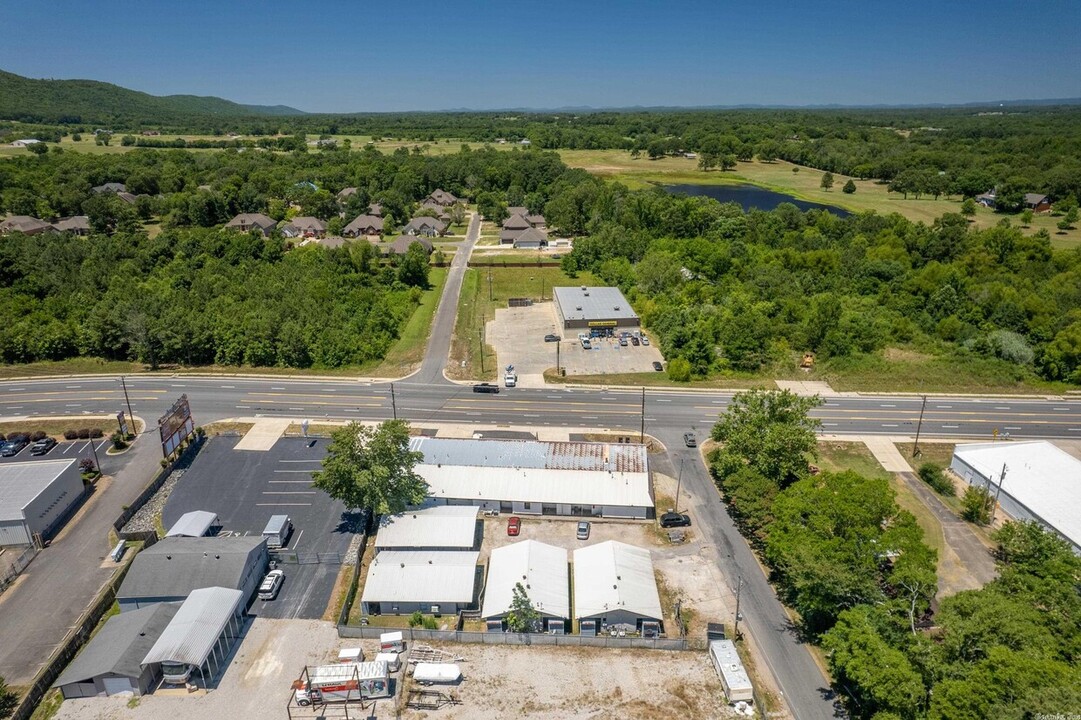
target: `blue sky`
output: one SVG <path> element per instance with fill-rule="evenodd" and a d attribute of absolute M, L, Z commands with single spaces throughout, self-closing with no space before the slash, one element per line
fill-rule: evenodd
<path fill-rule="evenodd" d="M 422 110 L 477 108 L 658 105 L 946 103 L 1081 96 L 1081 0 L 963 2 L 959 0 L 749 0 L 742 2 L 685 0 L 645 1 L 568 0 L 483 2 L 320 0 L 287 3 L 276 0 L 121 0 L 105 3 L 75 3 L 68 0 L 1 0 L 0 21 L 7 29 L 0 50 L 0 68 L 26 76 L 101 80 L 152 93 L 214 95 L 245 103 L 286 104 L 311 112 Z"/>

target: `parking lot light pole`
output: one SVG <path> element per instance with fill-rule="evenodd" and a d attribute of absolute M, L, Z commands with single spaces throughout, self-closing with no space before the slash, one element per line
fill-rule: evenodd
<path fill-rule="evenodd" d="M 99 460 L 96 448 L 96 444 L 94 442 L 94 438 L 90 438 L 89 442 L 93 453 L 96 467 L 99 473 L 101 472 L 100 460 Z"/>
<path fill-rule="evenodd" d="M 679 471 L 677 479 L 677 491 L 675 497 L 674 506 L 673 510 L 677 513 L 679 507 L 678 502 L 680 493 L 681 485 L 681 481 L 685 458 L 681 458 Z"/>
<path fill-rule="evenodd" d="M 557 359 L 556 367 L 557 375 L 560 375 L 560 349 L 561 341 L 557 341 L 556 344 L 557 356 L 556 361 Z"/>

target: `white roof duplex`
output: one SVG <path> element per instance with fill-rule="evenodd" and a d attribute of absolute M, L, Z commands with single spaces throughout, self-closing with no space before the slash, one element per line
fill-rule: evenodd
<path fill-rule="evenodd" d="M 573 554 L 574 566 L 575 618 L 602 616 L 612 611 L 622 610 L 648 618 L 659 619 L 663 617 L 650 550 L 615 541 L 608 541 L 576 549 Z"/>
<path fill-rule="evenodd" d="M 381 551 L 370 565 L 361 602 L 430 602 L 467 603 L 472 600 L 477 562 L 479 557 L 479 552 L 443 551 Z"/>
<path fill-rule="evenodd" d="M 566 549 L 531 540 L 525 540 L 491 550 L 484 599 L 481 616 L 487 618 L 502 616 L 511 610 L 514 587 L 520 582 L 538 613 L 556 618 L 570 619 L 568 554 Z"/>
<path fill-rule="evenodd" d="M 376 550 L 420 548 L 472 548 L 474 545 L 479 508 L 475 506 L 434 506 L 427 508 L 409 511 L 386 518 L 376 534 Z"/>

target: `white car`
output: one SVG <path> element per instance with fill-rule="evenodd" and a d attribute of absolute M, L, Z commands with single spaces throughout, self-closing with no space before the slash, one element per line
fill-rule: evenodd
<path fill-rule="evenodd" d="M 258 595 L 259 599 L 265 601 L 274 600 L 277 596 L 284 581 L 285 574 L 281 569 L 270 570 L 263 580 L 259 588 Z"/>

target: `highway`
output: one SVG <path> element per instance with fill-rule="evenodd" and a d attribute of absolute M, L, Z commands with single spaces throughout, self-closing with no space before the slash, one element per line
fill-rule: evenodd
<path fill-rule="evenodd" d="M 831 690 L 810 654 L 791 630 L 785 611 L 718 497 L 699 452 L 682 446 L 682 432 L 693 431 L 702 439 L 731 400 L 731 392 L 655 388 L 644 393 L 636 390 L 568 387 L 537 389 L 503 389 L 498 395 L 474 394 L 470 387 L 446 382 L 428 362 L 413 378 L 391 384 L 346 379 L 142 375 L 126 378 L 131 408 L 153 428 L 157 419 L 181 393 L 187 393 L 197 425 L 232 417 L 270 416 L 312 419 L 386 419 L 395 414 L 418 427 L 438 423 L 480 424 L 513 427 L 609 428 L 635 437 L 643 428 L 670 448 L 661 465 L 685 463 L 684 488 L 696 506 L 697 528 L 717 550 L 719 569 L 732 592 L 742 576 L 743 629 L 749 631 L 797 720 L 819 720 L 838 716 Z M 927 398 L 920 435 L 990 440 L 995 429 L 1014 438 L 1081 438 L 1081 399 L 942 397 Z M 29 416 L 113 414 L 127 407 L 122 387 L 117 376 L 0 381 L 0 416 Z M 914 435 L 924 401 L 916 396 L 832 396 L 813 414 L 821 420 L 823 433 L 842 435 Z"/>

